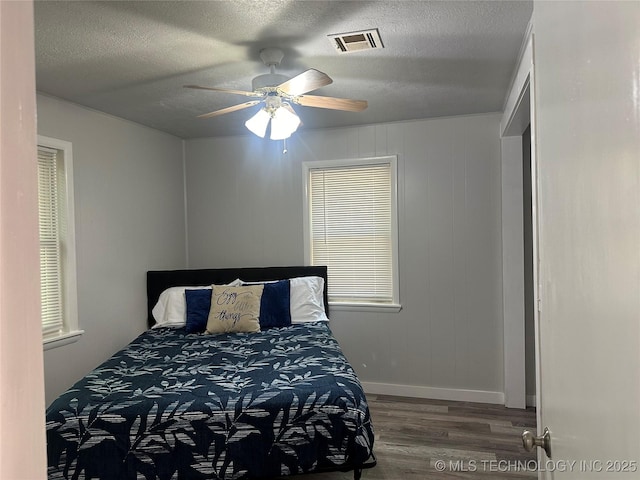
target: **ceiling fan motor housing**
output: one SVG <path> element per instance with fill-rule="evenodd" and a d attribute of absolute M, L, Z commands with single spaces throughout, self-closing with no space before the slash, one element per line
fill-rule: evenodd
<path fill-rule="evenodd" d="M 281 84 L 290 79 L 290 78 L 284 75 L 274 73 L 270 73 L 257 76 L 252 81 L 252 91 L 258 91 L 271 87 L 275 87 Z"/>

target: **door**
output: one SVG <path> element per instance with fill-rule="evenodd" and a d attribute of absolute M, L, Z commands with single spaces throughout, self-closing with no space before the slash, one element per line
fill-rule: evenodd
<path fill-rule="evenodd" d="M 640 291 L 640 27 L 640 2 L 535 2 L 533 15 L 535 80 L 534 117 L 538 215 L 540 391 L 539 430 L 548 425 L 551 435 L 551 460 L 542 455 L 541 479 L 607 479 L 640 478 Z"/>
<path fill-rule="evenodd" d="M 0 479 L 41 479 L 46 477 L 46 446 L 44 416 L 45 401 L 44 390 L 42 331 L 40 316 L 38 211 L 37 194 L 35 75 L 33 5 L 30 1 L 10 2 L 0 1 L 0 440 Z"/>

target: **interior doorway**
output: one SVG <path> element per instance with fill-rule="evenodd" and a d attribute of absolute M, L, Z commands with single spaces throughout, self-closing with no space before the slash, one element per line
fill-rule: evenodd
<path fill-rule="evenodd" d="M 526 406 L 535 406 L 536 392 L 535 324 L 535 314 L 533 260 L 533 232 L 532 199 L 531 152 L 531 128 L 530 123 L 522 135 L 523 187 L 523 239 L 524 261 L 524 300 L 525 344 L 525 366 Z"/>

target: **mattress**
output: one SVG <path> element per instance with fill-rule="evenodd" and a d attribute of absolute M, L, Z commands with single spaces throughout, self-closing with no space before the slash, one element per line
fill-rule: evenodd
<path fill-rule="evenodd" d="M 332 334 L 327 322 L 313 322 L 266 330 L 258 333 L 238 333 L 215 335 L 187 334 L 184 329 L 161 328 L 148 330 L 73 386 L 53 403 L 46 411 L 49 479 L 73 478 L 128 479 L 225 479 L 264 478 L 308 472 L 361 469 L 376 465 L 373 450 L 374 435 L 366 399 L 359 381 Z"/>

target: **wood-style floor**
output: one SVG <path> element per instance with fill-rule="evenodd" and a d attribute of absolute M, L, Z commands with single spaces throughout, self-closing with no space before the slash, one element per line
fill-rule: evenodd
<path fill-rule="evenodd" d="M 497 405 L 396 397 L 379 395 L 367 395 L 375 432 L 374 451 L 378 462 L 377 466 L 363 471 L 362 480 L 395 480 L 486 479 L 502 480 L 536 479 L 535 454 L 525 452 L 520 441 L 523 429 L 535 430 L 535 409 L 520 410 L 510 409 Z M 353 473 L 339 472 L 290 477 L 299 480 L 353 480 Z"/>

